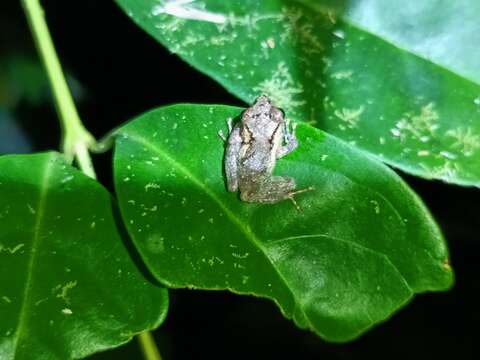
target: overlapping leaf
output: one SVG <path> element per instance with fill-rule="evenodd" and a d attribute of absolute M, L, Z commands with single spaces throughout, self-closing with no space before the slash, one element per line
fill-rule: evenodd
<path fill-rule="evenodd" d="M 446 289 L 451 285 L 452 276 L 446 247 L 438 228 L 420 201 L 391 170 L 340 141 L 307 125 L 298 126 L 300 147 L 278 163 L 277 173 L 291 176 L 297 180 L 299 188 L 314 186 L 314 191 L 298 195 L 299 211 L 288 201 L 273 205 L 248 204 L 240 201 L 237 194 L 227 192 L 222 171 L 224 145 L 217 135 L 218 130 L 226 131 L 225 120 L 239 116 L 241 109 L 223 106 L 191 105 L 177 105 L 156 110 L 141 116 L 118 131 L 114 161 L 116 189 L 122 214 L 128 230 L 147 265 L 159 280 L 167 286 L 207 289 L 227 289 L 240 293 L 268 297 L 277 303 L 286 317 L 291 318 L 301 327 L 312 329 L 328 340 L 342 341 L 352 339 L 374 324 L 385 319 L 418 292 Z"/>
<path fill-rule="evenodd" d="M 480 3 L 474 0 L 450 1 L 423 0 L 415 2 L 371 0 L 352 1 L 300 0 L 159 1 L 155 0 L 116 0 L 130 17 L 157 40 L 198 69 L 213 77 L 233 93 L 250 103 L 259 93 L 266 93 L 295 120 L 309 122 L 377 156 L 384 161 L 412 174 L 467 185 L 480 185 L 480 60 L 478 42 L 480 31 L 477 15 L 480 10 Z"/>
<path fill-rule="evenodd" d="M 60 154 L 53 153 L 31 155 L 13 155 L 0 157 L 0 359 L 70 359 L 83 357 L 100 350 L 117 346 L 129 340 L 135 334 L 157 326 L 164 318 L 168 303 L 167 291 L 147 280 L 136 265 L 117 229 L 112 211 L 115 206 L 108 192 L 96 182 L 64 163 Z"/>

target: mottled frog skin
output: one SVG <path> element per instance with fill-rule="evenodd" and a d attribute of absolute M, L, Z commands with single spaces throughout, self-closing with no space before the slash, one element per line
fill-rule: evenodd
<path fill-rule="evenodd" d="M 256 99 L 255 103 L 243 113 L 241 121 L 233 127 L 229 123 L 229 135 L 227 141 L 224 163 L 228 190 L 232 192 L 240 191 L 240 199 L 247 202 L 274 203 L 290 198 L 296 204 L 293 197 L 296 193 L 312 190 L 311 188 L 296 191 L 296 184 L 293 178 L 281 176 L 272 176 L 273 170 L 278 159 L 290 153 L 298 147 L 298 143 L 294 130 L 290 131 L 288 124 L 282 111 L 273 105 L 268 96 L 262 95 Z"/>

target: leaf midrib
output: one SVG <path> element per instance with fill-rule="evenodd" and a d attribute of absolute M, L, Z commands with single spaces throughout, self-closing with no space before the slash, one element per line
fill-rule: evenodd
<path fill-rule="evenodd" d="M 37 257 L 37 251 L 41 239 L 40 234 L 40 230 L 44 214 L 44 210 L 47 196 L 48 182 L 51 175 L 54 162 L 51 160 L 56 156 L 52 154 L 46 158 L 45 164 L 39 190 L 39 198 L 36 210 L 36 216 L 31 247 L 30 254 L 27 266 L 27 276 L 23 294 L 22 303 L 20 309 L 17 328 L 14 335 L 16 336 L 14 348 L 15 348 L 14 358 L 16 358 L 18 349 L 19 349 L 18 344 L 21 337 L 25 331 L 25 323 L 27 316 L 27 311 L 29 303 L 30 293 L 33 286 L 33 276 L 34 272 L 33 269 L 35 265 Z"/>

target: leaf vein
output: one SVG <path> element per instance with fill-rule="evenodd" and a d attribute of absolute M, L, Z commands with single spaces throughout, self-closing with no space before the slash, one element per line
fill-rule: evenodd
<path fill-rule="evenodd" d="M 43 175 L 41 180 L 38 203 L 34 227 L 32 243 L 27 268 L 27 276 L 23 294 L 22 303 L 20 309 L 17 328 L 15 332 L 16 337 L 15 342 L 15 351 L 14 358 L 16 358 L 18 349 L 18 343 L 22 335 L 25 331 L 25 323 L 27 315 L 27 311 L 29 303 L 30 293 L 33 286 L 33 269 L 35 265 L 37 257 L 37 251 L 41 239 L 40 234 L 40 230 L 45 211 L 44 210 L 47 195 L 48 181 L 52 173 L 54 153 L 48 157 L 44 168 Z"/>

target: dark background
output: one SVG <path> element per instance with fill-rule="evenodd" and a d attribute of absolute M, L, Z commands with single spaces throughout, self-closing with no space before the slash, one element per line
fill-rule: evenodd
<path fill-rule="evenodd" d="M 475 343 L 479 339 L 477 327 L 480 321 L 479 298 L 480 283 L 478 265 L 480 261 L 479 217 L 480 191 L 416 178 L 400 173 L 423 199 L 444 231 L 450 248 L 452 264 L 456 274 L 456 286 L 449 292 L 420 295 L 390 319 L 349 344 L 329 344 L 309 332 L 300 330 L 291 322 L 283 318 L 274 304 L 267 300 L 236 296 L 225 292 L 172 291 L 170 309 L 166 322 L 154 333 L 165 360 L 201 359 L 277 359 L 282 357 L 297 359 L 404 359 L 420 357 L 427 359 L 478 359 L 480 354 Z M 245 105 L 212 80 L 196 71 L 157 43 L 126 17 L 112 1 L 84 0 L 43 0 L 43 4 L 59 56 L 64 66 L 83 88 L 78 110 L 87 128 L 98 138 L 129 119 L 151 108 L 178 102 L 213 103 Z M 22 100 L 15 108 L 15 117 L 22 130 L 27 133 L 33 152 L 58 148 L 60 132 L 54 108 L 48 104 L 33 104 Z M 0 60 L 14 51 L 36 56 L 28 28 L 18 1 L 0 0 Z M 95 355 L 92 359 L 131 359 L 142 358 L 136 342 L 132 342 L 117 349 Z M 99 179 L 107 188 L 112 189 L 111 172 L 111 152 L 94 158 Z M 0 143 L 5 140 L 0 132 Z"/>

